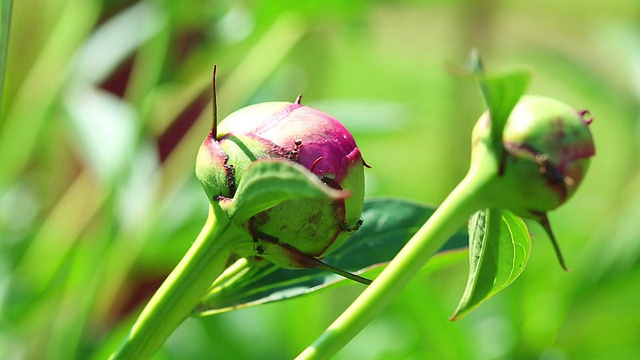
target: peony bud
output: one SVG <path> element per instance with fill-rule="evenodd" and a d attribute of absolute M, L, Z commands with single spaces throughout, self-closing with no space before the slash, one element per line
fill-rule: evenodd
<path fill-rule="evenodd" d="M 203 142 L 197 158 L 196 175 L 201 182 L 210 201 L 223 204 L 233 198 L 246 170 L 253 161 L 264 159 L 286 159 L 302 165 L 329 187 L 349 192 L 347 199 L 332 200 L 302 199 L 288 200 L 252 217 L 247 224 L 242 224 L 254 239 L 255 254 L 285 268 L 313 267 L 307 261 L 325 255 L 343 243 L 348 237 L 350 231 L 355 230 L 362 224 L 360 218 L 364 201 L 364 161 L 352 136 L 338 120 L 320 111 L 300 104 L 298 99 L 295 103 L 279 102 L 264 103 L 246 107 L 230 114 L 216 130 L 215 121 L 211 132 Z"/>
<path fill-rule="evenodd" d="M 549 98 L 533 96 L 524 96 L 516 105 L 510 114 L 502 134 L 502 142 L 497 148 L 491 143 L 489 113 L 483 114 L 474 128 L 472 162 L 482 166 L 483 154 L 492 153 L 500 154 L 498 173 L 496 179 L 484 194 L 491 205 L 508 209 L 523 217 L 535 219 L 543 226 L 552 242 L 561 266 L 568 270 L 546 214 L 550 210 L 557 208 L 572 196 L 582 181 L 589 165 L 590 158 L 596 153 L 592 136 L 588 126 L 593 119 L 585 117 L 590 113 L 586 111 L 579 111 L 561 102 Z"/>
<path fill-rule="evenodd" d="M 567 201 L 574 193 L 583 179 L 591 158 L 595 153 L 594 142 L 588 126 L 592 119 L 584 119 L 588 112 L 578 111 L 563 103 L 549 98 L 534 96 L 524 96 L 513 109 L 505 125 L 503 136 L 504 151 L 499 170 L 499 184 L 495 189 L 499 194 L 494 194 L 502 206 L 526 217 L 537 216 L 555 208 Z M 474 143 L 480 139 L 489 136 L 489 113 L 484 113 L 474 130 Z"/>

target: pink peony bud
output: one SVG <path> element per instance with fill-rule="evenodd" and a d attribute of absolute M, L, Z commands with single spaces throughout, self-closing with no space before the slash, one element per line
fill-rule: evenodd
<path fill-rule="evenodd" d="M 216 132 L 215 123 L 211 133 L 204 141 L 197 157 L 196 174 L 211 202 L 223 202 L 233 198 L 246 170 L 253 161 L 264 159 L 286 159 L 300 164 L 314 174 L 327 186 L 350 193 L 346 199 L 334 200 L 299 199 L 287 201 L 252 217 L 246 226 L 254 241 L 256 254 L 280 266 L 288 268 L 309 267 L 301 257 L 320 257 L 335 249 L 347 239 L 350 231 L 360 227 L 364 198 L 364 161 L 352 136 L 340 122 L 326 113 L 303 105 L 297 103 L 279 102 L 263 103 L 246 107 L 231 114 L 221 122 Z"/>

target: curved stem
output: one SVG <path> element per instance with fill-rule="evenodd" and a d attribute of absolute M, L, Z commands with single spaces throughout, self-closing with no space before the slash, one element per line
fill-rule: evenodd
<path fill-rule="evenodd" d="M 205 294 L 213 282 L 225 269 L 227 262 L 232 254 L 233 244 L 236 239 L 235 229 L 226 216 L 212 205 L 206 223 L 195 241 L 186 254 L 147 304 L 118 350 L 112 355 L 110 359 L 150 359 L 171 334 L 191 312 Z"/>
<path fill-rule="evenodd" d="M 423 226 L 419 229 L 406 245 L 373 282 L 329 328 L 310 346 L 299 355 L 296 359 L 328 359 L 343 347 L 354 337 L 379 313 L 385 308 L 424 265 L 467 220 L 470 215 L 478 209 L 484 206 L 483 191 L 487 185 L 494 177 L 495 169 L 472 167 L 467 175 Z"/>

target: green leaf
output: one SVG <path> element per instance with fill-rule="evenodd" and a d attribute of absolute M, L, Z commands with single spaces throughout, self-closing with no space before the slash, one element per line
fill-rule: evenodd
<path fill-rule="evenodd" d="M 492 208 L 479 211 L 472 216 L 469 222 L 469 250 L 470 270 L 467 285 L 458 307 L 452 316 L 450 320 L 459 320 L 482 303 L 508 286 L 520 276 L 528 261 L 531 249 L 531 239 L 524 221 L 512 213 L 505 210 Z"/>
<path fill-rule="evenodd" d="M 387 264 L 433 213 L 434 208 L 399 199 L 380 198 L 366 201 L 362 217 L 364 222 L 362 227 L 340 247 L 321 260 L 328 264 L 355 273 L 361 273 Z M 257 258 L 250 258 L 239 262 L 230 268 L 223 281 L 217 281 L 195 312 L 200 315 L 211 315 L 249 306 L 272 302 L 306 294 L 326 287 L 345 279 L 339 275 L 316 269 L 305 269 L 293 270 L 283 269 Z M 433 261 L 428 262 L 427 269 L 435 270 L 463 260 L 468 240 L 466 232 L 462 231 L 450 239 Z"/>
<path fill-rule="evenodd" d="M 480 56 L 476 51 L 472 52 L 468 61 L 468 66 L 471 72 L 475 75 L 481 90 L 485 103 L 488 108 L 491 119 L 491 137 L 495 144 L 502 144 L 502 135 L 504 127 L 511 112 L 523 94 L 530 80 L 531 73 L 526 69 L 518 69 L 500 74 L 491 74 L 487 75 L 484 70 Z"/>
<path fill-rule="evenodd" d="M 318 179 L 315 175 L 301 165 L 287 160 L 270 159 L 255 161 L 249 166 L 240 183 L 230 207 L 229 214 L 234 220 L 242 222 L 247 221 L 250 217 L 290 199 L 310 198 L 341 199 L 347 197 L 350 193 L 331 188 Z"/>
<path fill-rule="evenodd" d="M 488 106 L 491 118 L 491 135 L 494 141 L 498 141 L 502 144 L 502 138 L 503 130 L 511 112 L 523 94 L 531 76 L 527 70 L 517 70 L 500 76 L 482 77 L 479 81 L 483 96 Z"/>

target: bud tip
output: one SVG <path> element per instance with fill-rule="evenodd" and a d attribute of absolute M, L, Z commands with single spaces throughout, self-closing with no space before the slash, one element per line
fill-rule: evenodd
<path fill-rule="evenodd" d="M 593 122 L 594 118 L 591 115 L 590 111 L 585 109 L 578 112 L 578 113 L 584 122 L 585 124 L 589 125 Z"/>

